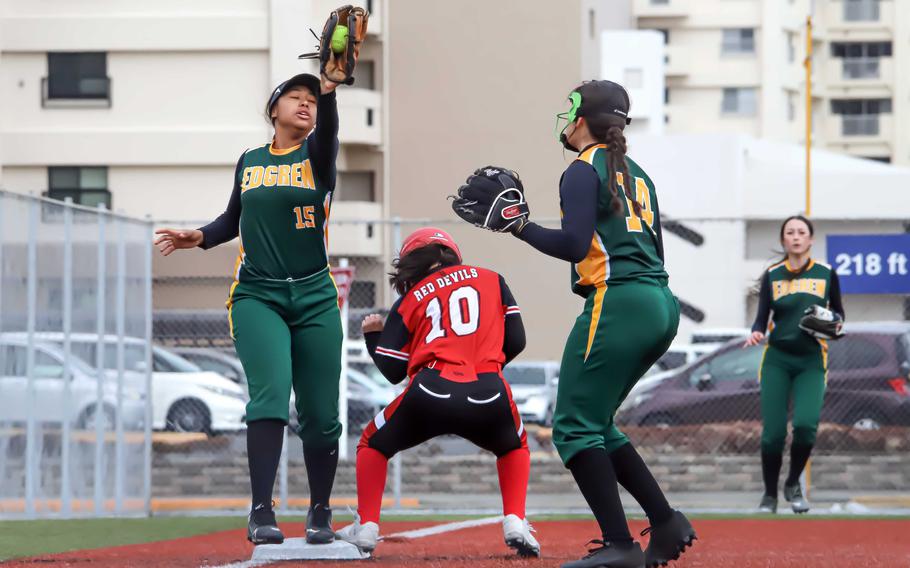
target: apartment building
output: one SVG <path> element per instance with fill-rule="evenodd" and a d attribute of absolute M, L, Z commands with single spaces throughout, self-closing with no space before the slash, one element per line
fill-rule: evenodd
<path fill-rule="evenodd" d="M 666 133 L 735 132 L 795 143 L 805 143 L 805 99 L 806 15 L 813 13 L 812 52 L 813 146 L 894 164 L 910 164 L 910 130 L 898 126 L 910 123 L 910 77 L 897 71 L 910 65 L 910 3 L 900 0 L 634 0 L 633 7 L 637 28 L 658 30 L 664 35 L 666 62 Z"/>
<path fill-rule="evenodd" d="M 153 5 L 125 0 L 44 0 L 33 2 L 4 0 L 0 8 L 0 185 L 9 190 L 74 201 L 183 226 L 211 220 L 223 210 L 230 194 L 235 161 L 244 150 L 269 141 L 272 131 L 263 109 L 273 86 L 301 71 L 317 72 L 314 62 L 297 60 L 297 55 L 312 50 L 316 41 L 308 28 L 319 30 L 336 2 L 328 0 L 158 0 Z M 355 85 L 339 89 L 340 137 L 339 173 L 333 218 L 381 219 L 386 213 L 384 150 L 385 0 L 366 0 L 370 13 L 369 38 L 355 73 Z M 221 307 L 237 246 L 228 244 L 206 253 L 191 251 L 155 261 L 155 308 Z M 386 250 L 382 232 L 365 225 L 336 224 L 331 234 L 332 255 L 350 257 L 368 270 Z M 376 292 L 374 285 L 360 294 L 366 299 Z"/>

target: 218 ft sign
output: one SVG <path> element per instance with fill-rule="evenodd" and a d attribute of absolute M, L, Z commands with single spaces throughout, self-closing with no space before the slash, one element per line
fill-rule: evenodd
<path fill-rule="evenodd" d="M 898 234 L 894 235 L 828 235 L 827 240 L 827 252 L 828 260 L 839 276 L 842 292 L 850 294 L 910 294 L 910 234 Z"/>

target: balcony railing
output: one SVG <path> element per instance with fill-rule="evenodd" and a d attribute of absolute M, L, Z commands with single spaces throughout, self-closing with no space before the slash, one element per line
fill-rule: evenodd
<path fill-rule="evenodd" d="M 843 58 L 843 77 L 846 79 L 874 79 L 880 77 L 880 58 L 876 57 L 860 57 L 856 58 Z"/>
<path fill-rule="evenodd" d="M 880 132 L 880 115 L 876 114 L 872 115 L 842 115 L 842 132 L 843 136 L 877 136 Z"/>

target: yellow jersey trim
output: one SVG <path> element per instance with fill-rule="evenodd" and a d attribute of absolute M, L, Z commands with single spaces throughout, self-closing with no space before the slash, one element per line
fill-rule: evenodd
<path fill-rule="evenodd" d="M 280 156 L 289 154 L 299 149 L 302 145 L 302 143 L 286 149 L 277 149 L 273 148 L 273 143 L 268 143 L 268 149 L 271 155 L 278 155 Z"/>

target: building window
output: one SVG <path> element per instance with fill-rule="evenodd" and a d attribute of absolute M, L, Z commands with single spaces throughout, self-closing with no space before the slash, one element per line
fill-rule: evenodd
<path fill-rule="evenodd" d="M 664 91 L 664 101 L 665 105 L 670 103 L 670 88 L 665 86 Z"/>
<path fill-rule="evenodd" d="M 755 49 L 754 29 L 750 28 L 744 28 L 740 29 L 727 29 L 722 31 L 722 53 L 737 54 L 754 53 Z"/>
<path fill-rule="evenodd" d="M 892 112 L 892 99 L 843 99 L 831 101 L 832 114 L 841 115 L 842 125 L 842 135 L 847 136 L 877 136 L 880 131 L 879 115 Z"/>
<path fill-rule="evenodd" d="M 371 202 L 375 200 L 375 173 L 372 171 L 343 171 L 338 173 L 337 184 L 337 193 L 336 198 L 341 201 L 362 201 Z"/>
<path fill-rule="evenodd" d="M 757 90 L 754 88 L 724 88 L 722 102 L 722 114 L 730 115 L 749 116 L 755 116 L 757 113 Z"/>
<path fill-rule="evenodd" d="M 844 0 L 844 19 L 847 21 L 878 21 L 880 18 L 880 9 L 879 0 Z"/>
<path fill-rule="evenodd" d="M 796 57 L 796 53 L 795 38 L 793 34 L 788 34 L 787 52 L 788 54 L 788 62 L 791 63 L 795 62 Z"/>
<path fill-rule="evenodd" d="M 108 167 L 48 167 L 48 185 L 49 189 L 45 196 L 61 201 L 70 196 L 74 203 L 90 207 L 95 207 L 102 202 L 107 208 L 111 209 L 111 194 L 108 188 Z"/>
<path fill-rule="evenodd" d="M 667 5 L 669 4 L 669 0 L 650 0 L 651 5 Z"/>
<path fill-rule="evenodd" d="M 354 85 L 357 88 L 373 90 L 375 89 L 375 62 L 370 60 L 358 60 L 353 71 Z"/>
<path fill-rule="evenodd" d="M 664 45 L 668 45 L 669 44 L 670 34 L 670 30 L 665 28 L 661 29 L 655 29 L 655 30 L 663 35 L 663 41 Z"/>
<path fill-rule="evenodd" d="M 880 77 L 880 58 L 892 56 L 892 42 L 833 42 L 832 47 L 832 57 L 843 59 L 842 67 L 844 79 L 872 79 Z"/>
<path fill-rule="evenodd" d="M 109 106 L 111 93 L 110 80 L 107 76 L 107 53 L 47 53 L 48 75 L 44 84 L 44 102 L 61 101 L 73 101 L 102 102 L 105 106 Z"/>

